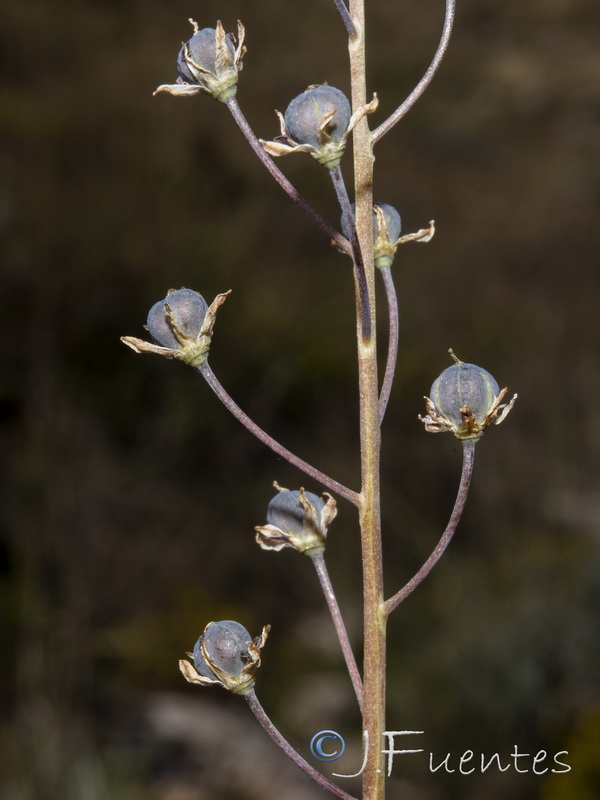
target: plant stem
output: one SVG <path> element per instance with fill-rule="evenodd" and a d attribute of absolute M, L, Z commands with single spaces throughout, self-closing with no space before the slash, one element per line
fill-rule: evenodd
<path fill-rule="evenodd" d="M 398 302 L 391 267 L 384 267 L 380 270 L 383 280 L 388 306 L 389 334 L 387 355 L 385 372 L 379 398 L 379 419 L 381 424 L 385 414 L 392 388 L 395 372 L 398 352 L 399 330 L 399 317 Z"/>
<path fill-rule="evenodd" d="M 447 49 L 453 25 L 455 10 L 455 0 L 446 0 L 446 7 L 444 24 L 439 44 L 432 61 L 422 78 L 402 104 L 380 125 L 373 131 L 372 140 L 373 144 L 380 140 L 412 107 L 428 87 L 439 67 Z"/>
<path fill-rule="evenodd" d="M 361 711 L 363 707 L 363 690 L 362 681 L 339 606 L 328 572 L 324 558 L 322 554 L 310 556 L 314 565 L 335 627 L 346 664 Z"/>
<path fill-rule="evenodd" d="M 462 515 L 466 502 L 473 472 L 475 448 L 475 442 L 463 443 L 463 460 L 461 478 L 453 510 L 448 523 L 438 543 L 430 556 L 420 569 L 402 589 L 385 602 L 385 612 L 387 616 L 400 605 L 422 582 L 429 574 L 441 557 L 449 544 L 456 530 Z"/>
<path fill-rule="evenodd" d="M 326 475 L 294 454 L 274 439 L 262 429 L 240 408 L 226 391 L 206 361 L 196 369 L 202 376 L 219 399 L 238 421 L 263 443 L 277 454 L 324 486 L 331 490 L 355 505 L 360 504 L 359 495 L 355 492 Z"/>
<path fill-rule="evenodd" d="M 357 317 L 360 413 L 361 468 L 362 478 L 360 516 L 363 573 L 364 619 L 363 723 L 372 744 L 363 775 L 363 800 L 383 800 L 385 792 L 382 746 L 385 727 L 385 668 L 386 664 L 385 643 L 386 618 L 384 612 L 380 509 L 380 437 L 375 314 L 375 282 L 373 252 L 373 158 L 370 133 L 365 116 L 355 127 L 353 137 L 356 225 L 361 250 L 363 255 L 368 292 L 371 329 L 368 338 L 362 328 L 362 316 Z M 366 103 L 365 26 L 364 0 L 350 0 L 350 13 L 359 34 L 349 41 L 352 105 L 354 112 Z"/>
<path fill-rule="evenodd" d="M 357 800 L 355 798 L 331 782 L 309 764 L 292 746 L 282 735 L 269 718 L 257 698 L 253 689 L 249 694 L 244 696 L 247 703 L 257 720 L 271 738 L 285 753 L 290 759 L 322 788 L 342 800 Z"/>
<path fill-rule="evenodd" d="M 332 239 L 340 250 L 348 255 L 352 255 L 351 247 L 346 238 L 330 225 L 324 217 L 304 198 L 279 169 L 264 149 L 242 112 L 236 98 L 232 97 L 225 102 L 235 121 L 261 162 L 280 186 L 288 195 L 300 207 L 316 226 L 320 228 L 326 235 Z"/>
<path fill-rule="evenodd" d="M 362 333 L 365 338 L 369 340 L 371 333 L 369 294 L 363 257 L 356 229 L 355 217 L 352 211 L 350 202 L 340 166 L 339 165 L 329 170 L 330 175 L 334 186 L 343 217 L 345 230 L 349 232 L 349 237 L 355 270 L 355 276 L 358 283 Z"/>
<path fill-rule="evenodd" d="M 333 0 L 336 8 L 343 22 L 349 36 L 350 37 L 354 37 L 356 34 L 356 30 L 348 9 L 343 0 Z"/>

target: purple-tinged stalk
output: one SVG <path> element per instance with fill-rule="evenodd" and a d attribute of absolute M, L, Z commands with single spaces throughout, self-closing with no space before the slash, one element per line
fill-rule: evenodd
<path fill-rule="evenodd" d="M 347 240 L 334 228 L 327 221 L 301 194 L 290 182 L 276 165 L 265 150 L 246 119 L 235 97 L 231 97 L 226 104 L 233 118 L 255 153 L 268 171 L 290 198 L 298 205 L 317 227 L 333 240 L 340 250 L 348 255 L 352 253 L 350 246 Z"/>
<path fill-rule="evenodd" d="M 171 359 L 179 360 L 198 371 L 228 410 L 257 438 L 277 454 L 324 486 L 355 505 L 359 505 L 359 495 L 355 492 L 314 467 L 291 452 L 263 430 L 236 404 L 215 376 L 207 362 L 217 312 L 229 293 L 221 293 L 209 307 L 203 297 L 193 290 L 183 288 L 179 290 L 171 290 L 164 299 L 154 304 L 148 315 L 146 327 L 155 343 L 150 343 L 134 337 L 122 337 L 122 341 L 138 353 L 153 353 Z"/>
<path fill-rule="evenodd" d="M 323 554 L 316 554 L 311 557 L 321 585 L 335 628 L 349 674 L 357 699 L 360 710 L 363 711 L 363 686 L 361 677 L 338 603 L 327 569 Z"/>
<path fill-rule="evenodd" d="M 290 759 L 322 788 L 342 800 L 357 800 L 354 797 L 330 781 L 307 762 L 282 735 L 269 718 L 258 700 L 254 691 L 244 696 L 246 702 L 257 720 L 269 736 L 284 752 Z"/>
<path fill-rule="evenodd" d="M 263 550 L 278 552 L 285 548 L 290 548 L 310 558 L 316 570 L 334 625 L 359 706 L 362 711 L 362 682 L 343 619 L 323 556 L 325 549 L 329 526 L 337 516 L 337 505 L 335 499 L 327 493 L 320 497 L 302 488 L 298 490 L 288 490 L 274 482 L 277 493 L 268 504 L 265 525 L 255 526 L 256 541 Z"/>
<path fill-rule="evenodd" d="M 379 141 L 413 106 L 426 90 L 436 73 L 446 52 L 450 38 L 454 21 L 456 0 L 446 0 L 445 18 L 440 40 L 435 54 L 423 77 L 408 96 L 388 118 L 373 131 L 372 140 L 373 145 Z"/>
<path fill-rule="evenodd" d="M 396 367 L 399 343 L 399 314 L 398 301 L 392 272 L 390 267 L 384 267 L 380 269 L 382 275 L 388 307 L 388 346 L 385 371 L 379 398 L 379 419 L 382 423 L 387 408 L 393 384 Z"/>
<path fill-rule="evenodd" d="M 235 402 L 223 387 L 206 361 L 196 368 L 218 398 L 237 420 L 264 444 L 283 458 L 319 483 L 355 505 L 359 505 L 359 497 L 357 493 L 325 474 L 294 454 L 274 439 L 255 423 Z"/>
<path fill-rule="evenodd" d="M 355 26 L 347 6 L 346 5 L 343 0 L 333 0 L 335 6 L 347 31 L 349 37 L 352 38 L 357 34 Z"/>
<path fill-rule="evenodd" d="M 461 478 L 453 510 L 448 523 L 439 541 L 429 558 L 407 584 L 385 603 L 385 612 L 388 616 L 399 605 L 423 582 L 446 550 L 459 524 L 466 503 L 473 472 L 475 448 L 488 426 L 501 424 L 515 404 L 516 394 L 508 404 L 501 403 L 507 392 L 507 388 L 501 389 L 493 376 L 486 370 L 474 364 L 464 363 L 450 350 L 451 355 L 455 363 L 443 371 L 435 380 L 426 399 L 427 416 L 419 416 L 427 431 L 433 433 L 450 432 L 461 441 L 463 448 L 463 458 Z"/>
<path fill-rule="evenodd" d="M 355 277 L 359 290 L 358 298 L 359 302 L 359 310 L 361 317 L 361 334 L 366 340 L 370 339 L 372 326 L 370 310 L 369 291 L 365 270 L 365 265 L 356 229 L 355 220 L 340 166 L 338 165 L 329 170 L 331 178 L 342 213 L 343 228 L 348 231 L 355 270 Z"/>
<path fill-rule="evenodd" d="M 463 458 L 461 478 L 454 506 L 447 525 L 439 541 L 428 559 L 413 577 L 399 591 L 385 602 L 385 612 L 387 616 L 398 607 L 426 578 L 443 555 L 453 537 L 462 516 L 468 495 L 474 467 L 475 443 L 466 441 L 463 445 Z"/>
<path fill-rule="evenodd" d="M 254 688 L 257 671 L 261 664 L 261 652 L 267 640 L 270 626 L 265 626 L 259 636 L 253 639 L 245 627 L 233 619 L 209 623 L 197 641 L 192 652 L 187 653 L 188 659 L 179 660 L 180 671 L 188 682 L 202 687 L 219 686 L 236 695 L 244 697 L 254 715 L 266 732 L 291 760 L 321 787 L 342 800 L 356 800 L 353 796 L 341 789 L 312 767 L 292 746 L 270 720 L 256 696 Z"/>

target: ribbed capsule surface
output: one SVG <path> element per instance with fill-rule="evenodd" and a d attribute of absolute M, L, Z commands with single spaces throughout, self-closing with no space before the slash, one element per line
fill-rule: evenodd
<path fill-rule="evenodd" d="M 484 369 L 473 364 L 459 363 L 451 366 L 444 370 L 432 385 L 430 398 L 437 410 L 456 426 L 461 426 L 462 418 L 460 411 L 466 404 L 472 411 L 478 423 L 482 424 L 500 390 L 498 384 L 492 375 Z"/>
<path fill-rule="evenodd" d="M 209 663 L 234 678 L 239 678 L 248 661 L 248 643 L 252 641 L 251 634 L 239 623 L 230 619 L 209 624 L 203 634 L 196 643 L 193 653 L 194 665 L 198 673 L 206 677 L 214 678 L 215 674 L 208 664 L 202 651 L 203 644 Z"/>
<path fill-rule="evenodd" d="M 351 116 L 351 109 L 349 101 L 341 90 L 327 85 L 311 88 L 294 98 L 288 106 L 284 117 L 286 128 L 292 139 L 301 144 L 309 144 L 316 148 L 321 146 L 320 130 L 324 117 L 331 112 L 335 112 L 325 128 L 327 135 L 335 141 L 340 141 L 347 131 Z"/>
<path fill-rule="evenodd" d="M 302 533 L 305 513 L 299 501 L 299 490 L 285 490 L 278 493 L 270 502 L 267 509 L 267 523 L 276 527 L 287 533 L 298 535 Z M 306 491 L 305 496 L 309 502 L 314 508 L 319 520 L 325 504 L 321 497 Z"/>
<path fill-rule="evenodd" d="M 174 334 L 165 310 L 165 305 L 169 306 L 172 317 L 181 331 L 192 338 L 196 338 L 200 332 L 208 307 L 206 302 L 202 296 L 193 290 L 183 288 L 168 294 L 166 298 L 154 304 L 149 312 L 147 320 L 147 328 L 154 341 L 165 347 L 176 349 L 181 346 Z"/>

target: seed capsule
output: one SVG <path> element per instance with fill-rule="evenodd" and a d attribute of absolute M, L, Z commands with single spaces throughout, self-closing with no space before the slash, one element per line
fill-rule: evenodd
<path fill-rule="evenodd" d="M 498 425 L 503 421 L 514 405 L 517 395 L 507 404 L 501 403 L 508 390 L 505 386 L 502 390 L 492 375 L 484 369 L 473 364 L 463 363 L 450 351 L 455 364 L 444 370 L 432 385 L 430 396 L 425 398 L 427 415 L 420 418 L 428 432 L 451 432 L 464 443 L 478 441 L 487 427 L 491 424 Z"/>
<path fill-rule="evenodd" d="M 170 292 L 165 299 L 154 304 L 148 313 L 147 326 L 149 333 L 156 342 L 164 347 L 175 349 L 179 348 L 181 344 L 174 331 L 174 325 L 184 334 L 191 338 L 196 338 L 200 332 L 208 307 L 203 297 L 195 291 L 185 288 Z M 168 306 L 170 313 L 170 319 L 165 307 Z"/>
<path fill-rule="evenodd" d="M 347 132 L 351 116 L 351 109 L 350 104 L 344 93 L 338 89 L 328 85 L 323 85 L 310 88 L 292 100 L 288 106 L 284 118 L 286 128 L 291 138 L 299 143 L 311 145 L 317 149 L 330 140 L 340 142 Z"/>
<path fill-rule="evenodd" d="M 306 512 L 300 502 L 299 497 L 300 493 L 296 490 L 285 490 L 278 493 L 270 502 L 267 509 L 267 523 L 279 528 L 288 534 L 301 535 L 306 517 Z M 304 492 L 304 496 L 315 512 L 316 516 L 320 519 L 321 513 L 325 506 L 325 502 L 316 495 L 310 492 Z"/>
<path fill-rule="evenodd" d="M 267 524 L 255 527 L 257 543 L 264 549 L 278 551 L 287 546 L 309 556 L 320 554 L 324 550 L 328 527 L 337 514 L 335 499 L 326 493 L 327 501 L 303 489 L 291 491 L 275 484 L 278 493 L 270 502 L 267 509 Z"/>
<path fill-rule="evenodd" d="M 270 626 L 265 626 L 260 636 L 253 639 L 245 628 L 235 621 L 225 620 L 209 623 L 195 645 L 193 652 L 187 654 L 194 662 L 183 659 L 179 662 L 180 669 L 188 682 L 204 686 L 219 685 L 235 694 L 246 695 L 250 693 L 254 686 L 256 674 L 261 662 L 261 651 L 266 642 Z"/>
<path fill-rule="evenodd" d="M 214 668 L 237 680 L 250 659 L 248 652 L 248 644 L 253 641 L 251 636 L 244 626 L 235 621 L 227 620 L 210 623 L 196 643 L 193 653 L 194 665 L 199 674 L 209 678 L 216 678 Z"/>
<path fill-rule="evenodd" d="M 389 204 L 378 203 L 374 205 L 373 218 L 374 262 L 376 267 L 381 268 L 390 267 L 393 261 L 401 231 L 401 218 L 397 210 Z M 350 232 L 345 215 L 341 216 L 341 226 L 342 232 L 346 238 L 350 240 Z M 355 204 L 351 204 L 352 213 L 355 214 Z"/>
<path fill-rule="evenodd" d="M 188 83 L 198 83 L 202 73 L 191 65 L 190 60 L 207 72 L 215 74 L 216 70 L 217 50 L 216 41 L 217 31 L 213 28 L 205 28 L 196 32 L 179 51 L 177 62 L 177 69 L 181 77 Z M 226 37 L 226 45 L 232 56 L 236 53 L 231 41 Z"/>
<path fill-rule="evenodd" d="M 375 95 L 370 103 L 361 106 L 352 113 L 349 101 L 339 89 L 324 84 L 310 87 L 291 101 L 284 115 L 277 111 L 280 123 L 281 134 L 276 141 L 266 141 L 261 139 L 260 143 L 269 155 L 278 157 L 293 153 L 307 153 L 328 170 L 332 170 L 339 165 L 345 149 L 348 136 L 359 121 L 377 108 L 378 101 Z"/>
<path fill-rule="evenodd" d="M 154 353 L 169 359 L 176 359 L 196 369 L 205 363 L 208 356 L 217 312 L 230 292 L 219 294 L 208 307 L 201 295 L 190 289 L 170 290 L 166 298 L 153 305 L 148 315 L 146 328 L 156 343 L 152 343 L 133 337 L 127 336 L 120 339 L 137 353 Z"/>
<path fill-rule="evenodd" d="M 473 364 L 459 362 L 445 369 L 432 385 L 430 397 L 438 412 L 456 426 L 460 426 L 463 421 L 463 408 L 468 407 L 477 422 L 482 425 L 500 391 L 498 383 L 488 371 Z"/>
<path fill-rule="evenodd" d="M 193 96 L 201 92 L 207 93 L 221 102 L 226 103 L 236 95 L 239 72 L 242 68 L 242 61 L 245 51 L 243 44 L 244 36 L 244 27 L 238 20 L 237 46 L 233 45 L 235 40 L 232 34 L 226 34 L 221 22 L 217 22 L 216 28 L 205 28 L 199 30 L 197 23 L 190 19 L 195 33 L 180 49 L 177 59 L 178 77 L 175 84 L 161 84 L 153 94 L 166 92 L 175 96 Z"/>

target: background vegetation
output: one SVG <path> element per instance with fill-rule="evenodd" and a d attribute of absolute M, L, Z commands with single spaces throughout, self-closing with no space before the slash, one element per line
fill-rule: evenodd
<path fill-rule="evenodd" d="M 324 81 L 348 89 L 344 34 L 331 2 L 310 0 L 297 4 L 236 0 L 117 0 L 5 0 L 0 26 L 2 322 L 0 560 L 0 794 L 7 800 L 241 800 L 321 797 L 255 729 L 243 705 L 223 692 L 198 691 L 183 682 L 176 665 L 209 620 L 234 617 L 256 633 L 266 621 L 274 625 L 257 688 L 264 704 L 304 754 L 315 731 L 333 727 L 349 740 L 349 758 L 336 771 L 357 766 L 360 729 L 351 694 L 310 565 L 294 553 L 266 554 L 254 545 L 252 526 L 263 522 L 273 478 L 294 489 L 302 479 L 230 419 L 197 376 L 175 364 L 134 355 L 118 342 L 122 334 L 141 335 L 147 309 L 171 287 L 191 286 L 210 300 L 219 290 L 235 289 L 219 317 L 211 358 L 213 369 L 244 408 L 286 445 L 350 486 L 357 485 L 355 364 L 352 283 L 347 264 L 271 182 L 219 103 L 150 96 L 156 85 L 173 80 L 178 44 L 190 34 L 189 15 L 204 25 L 245 21 L 249 49 L 238 98 L 259 135 L 269 138 L 278 130 L 274 113 L 309 84 Z M 416 419 L 432 380 L 448 363 L 447 348 L 485 367 L 521 396 L 509 420 L 480 443 L 471 500 L 451 550 L 432 576 L 393 618 L 391 629 L 389 727 L 426 731 L 418 746 L 441 753 L 569 751 L 570 774 L 429 775 L 425 760 L 403 760 L 389 785 L 391 799 L 587 800 L 599 795 L 600 707 L 600 579 L 598 225 L 600 190 L 600 7 L 592 0 L 461 0 L 451 50 L 429 94 L 378 147 L 377 198 L 400 208 L 407 233 L 435 218 L 439 232 L 429 245 L 406 245 L 396 264 L 402 319 L 400 368 L 384 428 L 384 501 L 389 592 L 421 565 L 446 522 L 458 479 L 460 456 L 451 438 L 425 435 Z M 380 93 L 379 123 L 407 93 L 428 65 L 442 24 L 443 2 L 370 1 L 370 90 Z M 329 564 L 354 636 L 360 629 L 358 528 L 344 505 L 330 533 Z M 300 155 L 280 163 L 291 178 L 334 223 L 338 214 L 326 174 Z"/>

